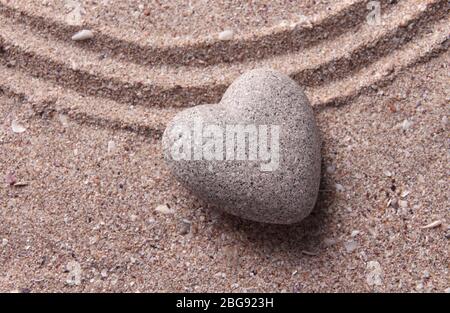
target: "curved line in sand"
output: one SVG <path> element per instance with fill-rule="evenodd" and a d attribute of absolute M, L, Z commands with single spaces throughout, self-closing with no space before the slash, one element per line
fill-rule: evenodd
<path fill-rule="evenodd" d="M 353 89 L 351 82 L 343 82 L 334 87 L 343 89 L 350 86 L 349 90 L 344 90 L 338 95 L 322 95 L 322 90 L 306 90 L 316 111 L 339 105 L 347 104 L 359 96 L 373 89 L 374 86 L 381 87 L 388 85 L 405 69 L 427 61 L 447 51 L 450 43 L 450 38 L 448 34 L 444 37 L 438 33 L 418 44 L 411 47 L 404 51 L 396 52 L 395 59 L 388 62 L 379 61 L 380 64 L 374 64 L 363 73 L 361 73 L 361 83 Z M 11 97 L 17 97 L 21 100 L 33 101 L 40 109 L 37 115 L 42 116 L 42 112 L 53 113 L 57 112 L 66 114 L 72 119 L 80 124 L 91 125 L 113 129 L 128 131 L 158 139 L 162 136 L 165 125 L 179 109 L 169 112 L 168 116 L 158 120 L 157 125 L 147 122 L 145 118 L 138 122 L 129 117 L 129 111 L 119 106 L 115 109 L 115 118 L 107 118 L 101 113 L 104 108 L 97 111 L 101 114 L 91 115 L 91 99 L 86 99 L 83 105 L 78 104 L 78 109 L 70 106 L 64 107 L 65 103 L 61 101 L 62 106 L 58 107 L 57 100 L 48 99 L 40 94 L 36 95 L 29 94 L 37 91 L 27 85 L 15 86 L 8 85 L 10 79 L 0 80 L 0 92 Z M 159 109 L 152 113 L 151 118 L 159 117 Z M 21 77 L 28 82 L 33 78 Z M 401 60 L 400 64 L 394 62 L 397 58 Z M 11 72 L 11 77 L 16 73 Z"/>
<path fill-rule="evenodd" d="M 87 50 L 109 50 L 112 55 L 117 55 L 131 62 L 139 64 L 154 65 L 160 64 L 194 66 L 204 67 L 212 64 L 236 62 L 241 62 L 249 59 L 260 60 L 268 57 L 297 51 L 311 46 L 331 37 L 335 37 L 353 29 L 358 25 L 364 22 L 368 13 L 367 5 L 371 0 L 351 0 L 349 4 L 339 6 L 332 12 L 322 12 L 311 18 L 311 25 L 299 25 L 291 29 L 284 29 L 272 28 L 259 30 L 256 34 L 251 32 L 230 41 L 220 41 L 216 39 L 208 39 L 202 38 L 192 41 L 183 40 L 161 45 L 149 45 L 141 43 L 138 39 L 130 41 L 99 32 L 95 36 L 95 41 L 88 43 L 76 43 Z M 35 29 L 49 34 L 61 40 L 70 40 L 71 36 L 81 28 L 68 25 L 47 16 L 33 15 L 29 12 L 23 11 L 0 2 L 0 15 L 14 19 Z M 391 1 L 381 0 L 385 8 L 383 12 L 387 12 L 396 5 L 387 5 Z M 84 26 L 89 28 L 89 24 Z"/>
<path fill-rule="evenodd" d="M 179 86 L 167 88 L 163 86 L 145 85 L 103 77 L 101 68 L 98 76 L 84 71 L 76 71 L 63 62 L 62 64 L 26 49 L 16 48 L 13 41 L 4 43 L 13 45 L 4 51 L 0 63 L 6 65 L 16 56 L 20 56 L 25 63 L 9 69 L 0 64 L 0 70 L 4 77 L 0 79 L 0 92 L 35 102 L 40 115 L 52 114 L 58 112 L 66 114 L 79 123 L 124 130 L 159 138 L 166 122 L 179 110 L 178 106 L 186 104 L 187 99 L 192 99 L 190 105 L 206 102 L 217 102 L 229 83 L 183 88 Z M 360 95 L 370 91 L 373 86 L 383 86 L 390 83 L 400 70 L 425 61 L 436 55 L 448 50 L 450 27 L 445 19 L 448 14 L 443 0 L 428 0 L 426 10 L 407 19 L 382 35 L 350 51 L 345 51 L 340 58 L 333 58 L 314 67 L 291 71 L 290 75 L 309 86 L 306 92 L 317 110 L 341 104 L 348 103 Z M 131 100 L 125 104 L 140 103 L 135 101 L 138 91 L 149 87 L 149 92 L 146 96 L 153 100 L 158 96 L 157 103 L 162 107 L 150 106 L 138 106 L 135 111 L 124 105 L 125 100 Z M 82 86 L 87 83 L 106 85 L 112 84 L 108 90 L 117 89 L 117 93 L 112 96 L 95 89 L 89 92 Z M 72 71 L 76 79 L 72 83 L 64 79 L 65 71 Z M 323 81 L 308 84 L 307 78 L 324 76 Z M 429 35 L 426 26 L 430 26 L 435 34 Z M 402 9 L 393 18 L 401 16 Z M 61 90 L 63 95 L 58 99 Z M 431 22 L 435 24 L 426 25 Z"/>
<path fill-rule="evenodd" d="M 163 107 L 172 106 L 191 106 L 197 104 L 218 102 L 223 93 L 234 78 L 230 77 L 226 82 L 201 85 L 183 86 L 175 81 L 175 86 L 148 84 L 136 81 L 112 77 L 104 74 L 101 65 L 98 73 L 93 73 L 80 69 L 75 69 L 69 64 L 57 59 L 57 56 L 49 55 L 44 56 L 36 52 L 24 49 L 29 47 L 28 43 L 22 44 L 23 48 L 14 45 L 14 42 L 7 42 L 0 33 L 0 43 L 10 46 L 0 62 L 7 65 L 10 60 L 19 60 L 17 66 L 35 77 L 40 77 L 54 82 L 88 96 L 99 96 L 107 98 L 126 104 L 134 104 L 146 106 L 159 106 Z M 345 51 L 336 57 L 332 50 L 329 57 L 323 57 L 323 62 L 310 67 L 294 69 L 287 73 L 302 85 L 309 87 L 319 87 L 337 80 L 346 78 L 362 68 L 386 55 L 402 46 L 428 30 L 429 23 L 437 21 L 447 16 L 447 11 L 442 9 L 447 5 L 447 1 L 435 1 L 430 3 L 426 10 L 421 11 L 404 20 L 400 18 L 403 14 L 402 10 L 394 11 L 392 21 L 401 20 L 390 29 L 368 42 L 364 42 L 350 51 Z M 206 67 L 203 72 L 208 76 L 213 76 Z M 340 37 L 331 43 L 340 43 Z M 121 68 L 122 64 L 117 64 L 117 69 Z M 296 57 L 303 57 L 303 52 Z M 189 71 L 184 75 L 189 77 Z M 365 31 L 370 33 L 370 28 Z M 283 61 L 288 63 L 289 59 Z M 41 42 L 39 46 L 45 44 Z"/>

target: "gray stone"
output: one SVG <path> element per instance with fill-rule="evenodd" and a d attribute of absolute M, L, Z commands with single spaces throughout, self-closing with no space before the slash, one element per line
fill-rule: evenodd
<path fill-rule="evenodd" d="M 229 87 L 219 104 L 201 105 L 186 109 L 176 115 L 166 128 L 162 140 L 165 160 L 174 176 L 186 187 L 201 198 L 231 214 L 247 219 L 265 223 L 288 224 L 299 222 L 310 214 L 315 204 L 319 189 L 321 160 L 319 134 L 315 121 L 312 107 L 298 84 L 285 75 L 269 69 L 257 69 L 245 73 Z M 238 125 L 247 127 L 240 129 Z"/>

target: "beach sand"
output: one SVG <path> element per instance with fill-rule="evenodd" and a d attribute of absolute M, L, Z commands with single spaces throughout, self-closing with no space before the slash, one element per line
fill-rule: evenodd
<path fill-rule="evenodd" d="M 74 9 L 39 1 L 23 3 L 1 0 L 0 5 L 0 121 L 0 290 L 6 292 L 319 292 L 450 292 L 448 163 L 449 99 L 448 1 L 381 1 L 384 25 L 367 25 L 367 1 L 298 1 L 299 10 L 287 3 L 232 6 L 221 4 L 209 10 L 193 0 L 194 13 L 171 19 L 172 5 L 152 3 L 152 10 L 136 1 L 111 1 L 109 11 L 84 3 L 81 26 L 68 24 L 67 17 Z M 185 107 L 218 100 L 230 82 L 245 70 L 267 65 L 290 75 L 302 84 L 313 105 L 323 141 L 322 181 L 318 202 L 312 214 L 299 224 L 284 226 L 258 224 L 230 216 L 197 199 L 176 182 L 163 161 L 160 137 L 168 120 Z M 71 35 L 84 27 L 94 30 L 94 39 L 80 43 L 71 41 Z M 234 40 L 220 41 L 217 33 L 228 28 L 235 29 Z M 317 17 L 310 21 L 293 22 L 299 13 Z M 139 39 L 147 32 L 154 34 L 147 43 Z M 178 5 L 175 9 L 184 12 L 191 9 Z M 302 43 L 287 40 L 298 35 Z M 166 204 L 165 213 L 155 208 Z"/>

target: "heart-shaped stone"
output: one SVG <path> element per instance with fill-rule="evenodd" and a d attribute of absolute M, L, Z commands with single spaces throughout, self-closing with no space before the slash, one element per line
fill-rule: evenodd
<path fill-rule="evenodd" d="M 184 110 L 175 116 L 164 132 L 163 141 L 164 156 L 171 171 L 180 182 L 198 196 L 229 213 L 243 218 L 266 223 L 289 224 L 297 222 L 308 216 L 315 204 L 319 189 L 321 160 L 319 135 L 310 103 L 297 83 L 287 76 L 269 69 L 257 69 L 245 73 L 230 85 L 219 104 L 201 105 Z"/>

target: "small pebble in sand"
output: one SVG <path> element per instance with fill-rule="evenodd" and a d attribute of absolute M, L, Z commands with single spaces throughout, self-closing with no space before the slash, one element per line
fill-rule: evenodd
<path fill-rule="evenodd" d="M 407 208 L 408 206 L 408 202 L 405 200 L 400 200 L 399 199 L 398 204 L 401 208 Z"/>
<path fill-rule="evenodd" d="M 377 285 L 378 286 L 382 284 L 382 269 L 380 263 L 377 261 L 370 261 L 367 263 L 366 270 L 367 270 L 366 281 L 369 286 L 373 286 Z"/>
<path fill-rule="evenodd" d="M 323 243 L 326 247 L 330 247 L 336 244 L 337 242 L 337 240 L 333 238 L 325 238 L 323 241 Z"/>
<path fill-rule="evenodd" d="M 360 232 L 361 231 L 355 230 L 353 232 L 352 230 L 351 237 L 356 237 Z"/>
<path fill-rule="evenodd" d="M 155 210 L 156 211 L 163 214 L 174 214 L 175 212 L 174 210 L 169 208 L 167 205 L 163 204 L 164 205 L 158 205 Z"/>
<path fill-rule="evenodd" d="M 5 247 L 8 243 L 8 239 L 4 238 L 2 240 L 2 246 Z"/>
<path fill-rule="evenodd" d="M 58 118 L 62 126 L 66 128 L 68 127 L 68 119 L 66 115 L 64 114 L 60 114 L 59 113 Z"/>
<path fill-rule="evenodd" d="M 441 121 L 443 126 L 445 127 L 448 123 L 448 117 L 447 116 L 443 116 L 442 120 Z"/>
<path fill-rule="evenodd" d="M 286 27 L 290 26 L 290 22 L 287 20 L 283 20 L 277 25 L 282 28 L 286 28 Z"/>
<path fill-rule="evenodd" d="M 14 133 L 22 133 L 26 131 L 26 128 L 19 123 L 18 121 L 14 119 L 11 124 L 11 128 Z"/>
<path fill-rule="evenodd" d="M 416 286 L 416 291 L 420 291 L 423 290 L 424 286 L 422 282 L 419 282 Z"/>
<path fill-rule="evenodd" d="M 414 123 L 410 121 L 406 119 L 406 120 L 403 121 L 401 125 L 402 129 L 405 130 L 409 129 L 413 124 Z"/>
<path fill-rule="evenodd" d="M 97 237 L 99 236 L 93 236 L 89 238 L 89 245 L 93 245 L 97 243 L 99 238 Z"/>
<path fill-rule="evenodd" d="M 132 222 L 136 222 L 138 218 L 138 216 L 134 214 L 132 214 L 130 215 L 130 219 Z"/>
<path fill-rule="evenodd" d="M 335 172 L 336 170 L 336 166 L 333 164 L 329 165 L 328 165 L 326 169 L 327 173 L 331 174 Z"/>
<path fill-rule="evenodd" d="M 213 275 L 215 276 L 213 277 L 225 279 L 226 278 L 226 274 L 222 272 L 219 272 Z"/>
<path fill-rule="evenodd" d="M 336 191 L 339 192 L 343 192 L 345 191 L 345 187 L 342 185 L 338 183 L 336 183 L 335 186 Z"/>
<path fill-rule="evenodd" d="M 92 39 L 94 36 L 93 32 L 91 30 L 87 30 L 85 29 L 83 30 L 82 30 L 73 35 L 71 39 L 74 41 L 82 41 Z"/>
<path fill-rule="evenodd" d="M 356 241 L 354 240 L 350 240 L 346 242 L 345 241 L 344 246 L 345 248 L 347 253 L 351 253 L 355 250 L 356 250 L 358 245 Z"/>
<path fill-rule="evenodd" d="M 189 220 L 184 219 L 180 221 L 180 229 L 179 231 L 180 235 L 186 235 L 190 233 L 191 223 Z"/>
<path fill-rule="evenodd" d="M 398 200 L 395 198 L 391 199 L 390 198 L 387 204 L 387 207 L 398 208 Z"/>
<path fill-rule="evenodd" d="M 112 276 L 111 274 L 110 283 L 113 287 L 114 286 L 118 283 L 119 279 L 119 277 L 115 274 L 113 274 Z"/>
<path fill-rule="evenodd" d="M 232 40 L 234 36 L 234 31 L 232 30 L 225 30 L 221 32 L 220 32 L 218 37 L 219 39 L 220 40 L 225 41 Z"/>

